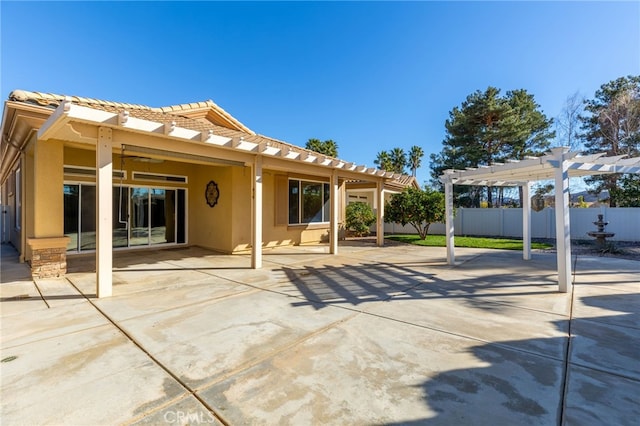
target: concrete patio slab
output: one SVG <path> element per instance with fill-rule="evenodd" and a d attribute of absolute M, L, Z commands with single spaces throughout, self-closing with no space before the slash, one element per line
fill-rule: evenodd
<path fill-rule="evenodd" d="M 568 318 L 559 315 L 474 299 L 442 299 L 423 294 L 423 298 L 393 299 L 391 303 L 379 303 L 367 309 L 368 313 L 437 330 L 486 342 L 510 346 L 514 349 L 533 353 L 559 360 L 563 359 L 566 351 L 566 340 L 568 328 Z"/>
<path fill-rule="evenodd" d="M 640 262 L 608 257 L 580 256 L 575 261 L 576 265 L 575 272 L 575 282 L 587 286 L 596 285 L 602 287 L 606 287 L 617 292 L 626 291 L 636 293 L 640 292 Z"/>
<path fill-rule="evenodd" d="M 159 287 L 152 285 L 144 291 L 134 291 L 118 296 L 102 299 L 96 299 L 94 303 L 108 314 L 114 320 L 121 321 L 135 317 L 167 311 L 173 309 L 207 302 L 248 292 L 254 292 L 259 291 L 251 287 L 239 285 L 235 282 L 213 277 L 207 277 L 196 281 L 187 281 L 168 286 Z M 137 284 L 142 287 L 145 284 Z"/>
<path fill-rule="evenodd" d="M 570 349 L 570 362 L 579 365 L 634 379 L 640 381 L 640 364 L 639 360 L 640 352 L 640 329 L 612 325 L 590 320 L 574 319 L 571 326 L 572 339 Z"/>
<path fill-rule="evenodd" d="M 190 394 L 167 406 L 161 407 L 150 413 L 126 423 L 133 425 L 170 425 L 174 424 L 181 425 L 205 425 L 220 426 L 224 425 L 211 413 L 207 407 Z"/>
<path fill-rule="evenodd" d="M 17 315 L 3 316 L 0 328 L 3 350 L 26 344 L 67 335 L 97 327 L 109 325 L 109 320 L 97 314 L 94 308 L 85 299 L 83 302 L 64 306 L 58 306 L 54 309 L 43 309 L 36 312 L 32 312 L 28 315 Z"/>
<path fill-rule="evenodd" d="M 553 423 L 558 414 L 558 387 L 562 375 L 559 361 L 485 345 L 470 339 L 361 314 L 304 341 L 293 350 L 281 353 L 200 392 L 205 400 L 224 411 L 230 424 L 387 424 L 430 421 L 442 424 L 481 423 L 490 418 L 494 424 Z"/>
<path fill-rule="evenodd" d="M 633 426 L 637 425 L 640 418 L 640 400 L 638 396 L 639 386 L 638 381 L 616 375 L 612 375 L 588 368 L 572 365 L 568 375 L 567 395 L 562 424 L 586 426 L 610 425 Z"/>
<path fill-rule="evenodd" d="M 0 286 L 0 317 L 4 318 L 6 316 L 16 314 L 23 314 L 29 311 L 36 311 L 48 308 L 33 281 L 28 281 L 3 282 Z"/>
<path fill-rule="evenodd" d="M 2 351 L 2 358 L 15 357 L 12 361 L 2 363 L 2 424 L 111 424 L 124 422 L 163 403 L 164 399 L 173 399 L 185 393 L 184 389 L 117 330 L 108 325 L 74 332 L 9 348 Z"/>
<path fill-rule="evenodd" d="M 524 261 L 518 252 L 459 249 L 455 266 L 445 265 L 444 249 L 397 245 L 383 248 L 347 241 L 337 256 L 329 255 L 327 246 L 266 249 L 263 270 L 249 270 L 250 257 L 224 255 L 195 247 L 155 251 L 118 252 L 114 257 L 114 297 L 95 299 L 95 276 L 91 258 L 70 258 L 67 278 L 33 282 L 11 249 L 2 245 L 0 352 L 0 413 L 3 424 L 386 424 L 636 424 L 640 411 L 640 340 L 639 325 L 640 261 L 578 256 L 573 293 L 557 293 L 554 254 L 536 253 L 531 261 Z"/>
<path fill-rule="evenodd" d="M 318 311 L 310 307 L 296 309 L 291 306 L 293 298 L 269 292 L 242 294 L 220 300 L 214 300 L 122 321 L 120 325 L 163 364 L 169 368 L 190 387 L 195 389 L 222 376 L 227 375 L 244 365 L 256 362 L 267 355 L 292 346 L 299 340 L 353 314 L 350 310 L 334 309 Z M 105 312 L 109 315 L 110 311 L 105 307 Z"/>
<path fill-rule="evenodd" d="M 602 323 L 640 329 L 640 317 L 637 313 L 640 302 L 640 293 L 636 292 L 622 291 L 617 287 L 613 288 L 591 285 L 587 286 L 579 285 L 575 289 L 574 300 L 572 310 L 574 318 L 587 318 L 592 321 L 597 321 Z"/>
<path fill-rule="evenodd" d="M 49 307 L 53 307 L 72 304 L 82 303 L 86 301 L 85 297 L 64 278 L 60 277 L 58 278 L 38 279 L 34 281 L 39 291 Z"/>

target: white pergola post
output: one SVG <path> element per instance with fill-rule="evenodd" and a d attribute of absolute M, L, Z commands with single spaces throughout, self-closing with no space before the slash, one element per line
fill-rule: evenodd
<path fill-rule="evenodd" d="M 113 225 L 112 194 L 113 189 L 112 142 L 112 132 L 111 128 L 99 127 L 98 132 L 98 138 L 96 148 L 96 184 L 97 188 L 96 201 L 96 290 L 98 298 L 108 297 L 112 296 L 112 260 L 113 238 L 112 229 Z"/>
<path fill-rule="evenodd" d="M 262 214 L 263 208 L 262 195 L 262 156 L 256 155 L 252 169 L 252 202 L 251 206 L 252 212 L 252 235 L 251 240 L 252 244 L 251 261 L 251 267 L 254 269 L 260 269 L 262 266 Z"/>
<path fill-rule="evenodd" d="M 455 264 L 454 237 L 454 221 L 453 198 L 453 183 L 450 181 L 445 181 L 445 212 L 446 216 L 445 223 L 446 245 L 447 251 L 447 262 L 450 266 Z"/>
<path fill-rule="evenodd" d="M 383 182 L 380 178 L 376 183 L 377 205 L 377 214 L 376 231 L 377 247 L 384 247 L 384 186 Z"/>
<path fill-rule="evenodd" d="M 565 293 L 570 291 L 571 287 L 571 262 L 570 220 L 569 203 L 569 189 L 568 185 L 569 181 L 568 166 L 564 157 L 566 149 L 561 147 L 552 149 L 552 153 L 556 157 L 557 163 L 557 167 L 555 170 L 555 211 L 556 233 L 557 262 L 558 272 L 558 283 L 559 291 Z"/>
<path fill-rule="evenodd" d="M 522 185 L 523 201 L 522 209 L 523 213 L 522 217 L 523 221 L 522 225 L 523 227 L 523 260 L 531 260 L 531 202 L 530 195 L 531 183 L 527 182 L 526 184 Z"/>
<path fill-rule="evenodd" d="M 338 254 L 338 236 L 339 231 L 338 227 L 339 211 L 339 187 L 337 170 L 333 170 L 331 175 L 330 184 L 330 254 Z"/>

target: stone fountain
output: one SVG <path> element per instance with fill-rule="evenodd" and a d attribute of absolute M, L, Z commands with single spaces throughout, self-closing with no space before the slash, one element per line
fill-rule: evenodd
<path fill-rule="evenodd" d="M 606 247 L 606 238 L 611 237 L 615 235 L 615 233 L 605 232 L 605 227 L 609 222 L 603 220 L 603 214 L 597 214 L 598 220 L 592 223 L 598 227 L 597 231 L 591 231 L 586 234 L 590 236 L 596 238 L 596 243 L 597 247 L 602 248 Z"/>

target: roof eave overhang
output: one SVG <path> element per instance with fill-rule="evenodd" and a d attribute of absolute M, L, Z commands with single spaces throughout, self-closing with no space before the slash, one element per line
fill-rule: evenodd
<path fill-rule="evenodd" d="M 241 137 L 230 138 L 214 134 L 213 131 L 200 131 L 183 128 L 178 126 L 173 122 L 160 123 L 128 116 L 127 110 L 117 113 L 108 112 L 74 104 L 70 99 L 65 99 L 38 130 L 38 138 L 44 140 L 55 138 L 58 131 L 71 122 L 76 122 L 140 133 L 157 137 L 192 142 L 248 154 L 261 155 L 265 158 L 270 158 L 278 162 L 294 162 L 299 166 L 304 165 L 321 170 L 337 170 L 341 176 L 372 181 L 392 181 L 398 178 L 396 174 L 327 156 L 308 150 L 291 146 L 279 146 L 268 141 L 263 141 L 258 143 L 245 140 Z"/>
<path fill-rule="evenodd" d="M 0 129 L 0 133 L 2 140 L 1 146 L 0 171 L 0 182 L 4 183 L 7 178 L 9 173 L 25 148 L 29 141 L 34 130 L 41 126 L 46 119 L 53 111 L 52 109 L 47 107 L 8 100 L 9 101 L 5 101 Z"/>

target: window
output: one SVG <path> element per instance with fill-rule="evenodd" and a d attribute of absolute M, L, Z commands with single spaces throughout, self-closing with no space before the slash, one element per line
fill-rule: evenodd
<path fill-rule="evenodd" d="M 289 224 L 300 224 L 328 222 L 330 219 L 330 197 L 329 184 L 327 183 L 289 179 Z"/>
<path fill-rule="evenodd" d="M 16 229 L 21 229 L 21 205 L 22 201 L 21 196 L 21 170 L 22 169 L 18 168 L 15 173 L 15 225 Z"/>

